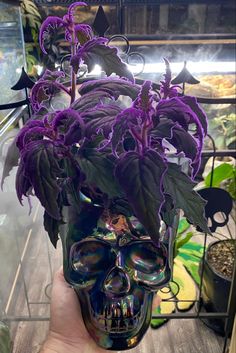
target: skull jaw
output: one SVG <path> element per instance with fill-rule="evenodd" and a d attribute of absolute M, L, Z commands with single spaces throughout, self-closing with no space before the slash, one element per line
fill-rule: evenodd
<path fill-rule="evenodd" d="M 153 292 L 146 292 L 145 295 L 144 304 L 142 307 L 142 313 L 141 313 L 138 321 L 133 320 L 133 326 L 132 323 L 132 316 L 130 319 L 130 323 L 128 329 L 121 332 L 113 332 L 108 329 L 106 331 L 100 328 L 98 323 L 92 318 L 91 307 L 88 293 L 85 291 L 79 291 L 75 289 L 81 304 L 82 313 L 85 325 L 88 331 L 98 346 L 108 350 L 127 350 L 133 348 L 139 344 L 146 332 L 150 324 L 151 319 Z M 113 322 L 115 326 L 116 325 L 116 318 L 110 319 L 112 328 Z"/>

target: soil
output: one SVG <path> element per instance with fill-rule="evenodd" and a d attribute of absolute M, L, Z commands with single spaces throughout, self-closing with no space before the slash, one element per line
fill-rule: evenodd
<path fill-rule="evenodd" d="M 233 275 L 233 270 L 235 257 L 236 247 L 236 242 L 233 240 L 226 240 L 218 242 L 210 247 L 208 251 L 207 259 L 212 268 L 219 274 L 222 276 L 226 277 L 229 279 L 231 279 Z"/>

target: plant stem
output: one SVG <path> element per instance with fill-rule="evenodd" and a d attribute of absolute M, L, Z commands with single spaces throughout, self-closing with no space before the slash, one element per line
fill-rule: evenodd
<path fill-rule="evenodd" d="M 131 129 L 131 133 L 134 138 L 135 139 L 138 152 L 140 152 L 140 148 L 142 145 L 142 139 L 138 132 L 134 130 L 136 129 L 132 128 Z"/>
<path fill-rule="evenodd" d="M 76 93 L 76 74 L 74 72 L 73 67 L 71 67 L 71 105 L 74 102 Z M 71 53 L 71 57 L 73 57 L 76 53 L 75 33 L 74 29 L 73 28 L 72 36 Z"/>

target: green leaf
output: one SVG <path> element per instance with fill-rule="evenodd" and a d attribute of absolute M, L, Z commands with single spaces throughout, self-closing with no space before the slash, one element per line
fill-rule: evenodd
<path fill-rule="evenodd" d="M 213 181 L 212 186 L 215 187 L 219 187 L 222 181 L 233 178 L 234 176 L 234 166 L 228 163 L 223 163 L 215 168 L 214 167 L 213 176 Z M 205 181 L 205 185 L 208 187 L 210 187 L 210 183 L 212 171 L 206 176 Z"/>
<path fill-rule="evenodd" d="M 176 238 L 175 243 L 174 256 L 175 258 L 178 254 L 179 248 L 180 248 L 184 245 L 191 239 L 194 234 L 193 232 L 189 232 Z"/>
<path fill-rule="evenodd" d="M 233 179 L 232 179 L 227 187 L 227 190 L 233 199 L 236 200 L 236 174 Z"/>
<path fill-rule="evenodd" d="M 162 179 L 166 169 L 166 164 L 157 152 L 153 150 L 146 150 L 141 156 L 136 152 L 128 152 L 119 161 L 116 168 L 115 173 L 116 176 L 120 185 L 123 189 L 136 217 L 137 217 L 146 230 L 147 233 L 157 245 L 159 242 L 159 235 L 160 221 L 159 212 L 164 200 L 162 190 Z"/>
<path fill-rule="evenodd" d="M 77 157 L 77 161 L 80 166 L 82 172 L 85 174 L 87 182 L 97 187 L 103 192 L 107 194 L 110 197 L 120 196 L 120 190 L 118 185 L 114 177 L 114 164 L 111 158 L 105 154 L 96 151 L 92 149 L 84 149 L 79 157 Z"/>
<path fill-rule="evenodd" d="M 185 219 L 187 218 L 181 218 L 179 221 L 178 227 L 177 234 L 180 235 L 187 230 L 190 226 L 189 222 Z"/>
<path fill-rule="evenodd" d="M 208 230 L 207 221 L 204 215 L 204 210 L 206 202 L 203 200 L 197 192 L 193 190 L 195 183 L 185 174 L 181 171 L 181 167 L 177 165 L 172 163 L 168 163 L 168 169 L 164 179 L 164 187 L 165 193 L 169 193 L 174 201 L 175 207 L 183 210 L 184 214 L 188 221 L 196 226 L 200 227 L 202 231 L 211 234 L 209 228 Z"/>

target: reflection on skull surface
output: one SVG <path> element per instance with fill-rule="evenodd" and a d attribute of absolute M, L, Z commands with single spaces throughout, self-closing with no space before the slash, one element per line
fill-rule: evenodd
<path fill-rule="evenodd" d="M 148 237 L 138 238 L 127 232 L 127 225 L 122 216 L 118 216 L 109 223 L 106 217 L 106 229 L 97 228 L 96 232 L 81 239 L 75 239 L 75 226 L 63 242 L 64 252 L 64 272 L 66 280 L 74 287 L 80 299 L 84 321 L 89 333 L 100 346 L 108 349 L 117 350 L 132 348 L 138 344 L 148 328 L 151 318 L 153 292 L 167 284 L 170 279 L 171 273 L 169 266 L 167 248 L 163 243 L 157 248 Z"/>

